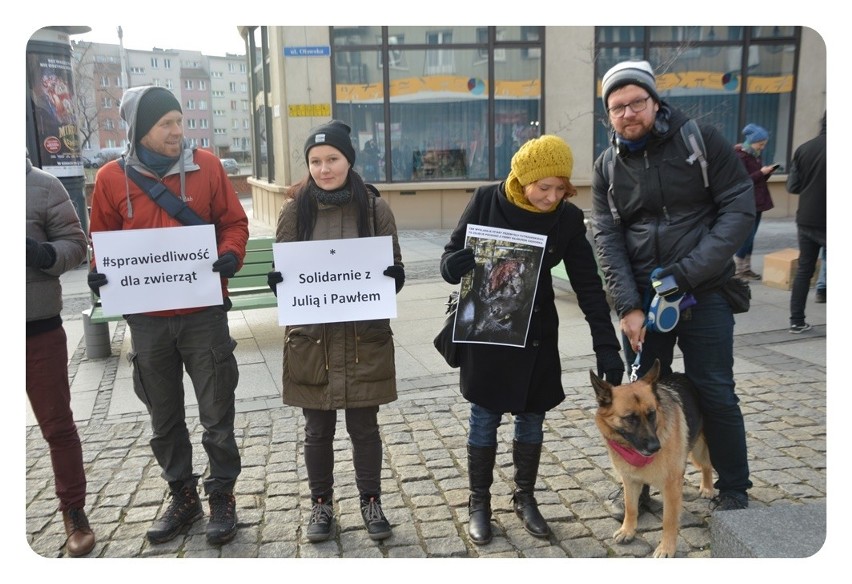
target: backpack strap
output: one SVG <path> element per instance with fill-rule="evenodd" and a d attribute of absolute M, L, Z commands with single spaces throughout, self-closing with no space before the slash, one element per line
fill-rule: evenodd
<path fill-rule="evenodd" d="M 162 208 L 172 217 L 187 227 L 208 224 L 182 200 L 168 189 L 162 182 L 142 174 L 132 167 L 126 165 L 122 158 L 118 161 L 119 165 L 130 179 L 134 181 L 156 204 Z"/>
<path fill-rule="evenodd" d="M 618 211 L 615 205 L 614 196 L 614 174 L 615 150 L 615 146 L 611 146 L 605 151 L 602 163 L 602 168 L 604 175 L 608 182 L 607 197 L 609 207 L 615 224 L 619 225 L 621 221 Z"/>
<path fill-rule="evenodd" d="M 708 163 L 704 155 L 705 147 L 703 137 L 696 121 L 690 118 L 681 126 L 680 131 L 683 140 L 692 154 L 685 160 L 691 165 L 698 161 L 701 169 L 705 188 L 709 188 Z"/>

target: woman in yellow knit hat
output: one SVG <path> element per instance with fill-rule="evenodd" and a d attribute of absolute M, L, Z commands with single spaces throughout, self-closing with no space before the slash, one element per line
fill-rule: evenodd
<path fill-rule="evenodd" d="M 513 508 L 528 532 L 537 537 L 547 537 L 551 530 L 539 511 L 534 492 L 543 442 L 543 423 L 546 412 L 561 403 L 565 396 L 561 381 L 561 357 L 558 346 L 558 318 L 550 269 L 563 261 L 570 281 L 590 328 L 592 347 L 596 353 L 598 373 L 614 384 L 620 384 L 625 369 L 608 305 L 591 246 L 586 238 L 583 212 L 567 200 L 577 193 L 570 181 L 573 165 L 572 150 L 560 137 L 545 135 L 526 142 L 512 158 L 510 173 L 504 182 L 477 188 L 445 247 L 440 266 L 443 278 L 450 284 L 458 284 L 463 276 L 484 263 L 465 242 L 468 223 L 547 236 L 525 346 L 484 343 L 459 343 L 461 393 L 471 404 L 467 449 L 470 495 L 468 532 L 473 542 L 480 545 L 492 540 L 490 490 L 497 447 L 497 429 L 505 412 L 514 415 L 513 463 L 514 479 Z"/>

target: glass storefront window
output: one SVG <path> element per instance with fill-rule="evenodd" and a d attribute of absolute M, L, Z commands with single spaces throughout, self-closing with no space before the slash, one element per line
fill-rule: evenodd
<path fill-rule="evenodd" d="M 380 29 L 358 30 L 358 37 L 375 45 L 373 49 L 340 49 L 337 38 L 353 38 L 356 29 L 346 29 L 346 35 L 333 28 L 334 50 L 335 115 L 350 124 L 358 152 L 355 168 L 370 182 L 406 182 L 452 180 L 487 180 L 506 175 L 512 155 L 523 141 L 540 133 L 543 32 L 541 27 L 389 27 L 385 44 Z"/>

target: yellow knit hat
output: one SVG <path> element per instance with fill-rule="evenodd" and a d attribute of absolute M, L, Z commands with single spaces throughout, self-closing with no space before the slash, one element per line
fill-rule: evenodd
<path fill-rule="evenodd" d="M 573 168 L 573 157 L 571 149 L 565 141 L 554 135 L 544 135 L 524 143 L 511 160 L 511 171 L 523 187 L 543 178 L 550 177 L 562 177 L 570 179 Z"/>

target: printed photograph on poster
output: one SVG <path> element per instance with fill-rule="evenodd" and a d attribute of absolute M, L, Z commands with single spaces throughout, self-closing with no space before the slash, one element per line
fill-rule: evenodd
<path fill-rule="evenodd" d="M 476 225 L 468 225 L 465 246 L 474 249 L 476 267 L 462 278 L 460 285 L 458 309 L 456 315 L 453 340 L 457 342 L 497 344 L 521 347 L 525 346 L 546 240 L 544 235 Z"/>

